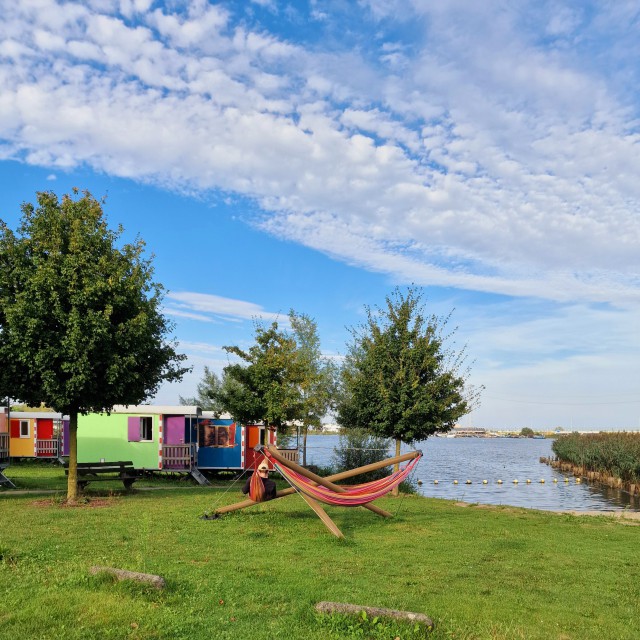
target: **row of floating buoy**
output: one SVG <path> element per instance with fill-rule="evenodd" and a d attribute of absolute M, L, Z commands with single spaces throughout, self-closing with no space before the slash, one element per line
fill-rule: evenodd
<path fill-rule="evenodd" d="M 575 481 L 576 485 L 581 483 L 581 478 L 576 476 Z M 467 479 L 464 484 L 469 485 L 473 484 L 472 480 Z M 504 483 L 502 479 L 498 479 L 495 483 L 500 485 Z M 488 480 L 484 479 L 481 484 L 485 485 L 490 484 Z M 519 484 L 519 479 L 515 479 L 511 482 L 515 485 Z M 546 480 L 542 477 L 539 481 L 540 484 L 545 484 Z M 569 483 L 570 481 L 569 477 L 564 477 L 564 483 Z M 440 484 L 439 480 L 435 479 L 433 482 L 434 486 Z M 554 484 L 558 484 L 558 479 L 554 477 L 552 481 Z M 454 479 L 453 482 L 454 485 L 458 485 L 460 480 Z M 533 483 L 531 479 L 527 478 L 525 482 L 529 484 Z M 418 485 L 423 485 L 423 481 L 419 479 L 417 482 Z"/>

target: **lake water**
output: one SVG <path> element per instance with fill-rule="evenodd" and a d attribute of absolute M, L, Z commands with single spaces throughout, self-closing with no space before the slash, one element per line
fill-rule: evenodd
<path fill-rule="evenodd" d="M 417 491 L 424 496 L 484 504 L 507 505 L 553 511 L 565 510 L 588 511 L 616 511 L 626 509 L 640 512 L 640 500 L 618 490 L 584 482 L 577 484 L 574 477 L 565 475 L 540 462 L 540 457 L 552 457 L 552 439 L 504 438 L 441 438 L 433 437 L 410 448 L 404 446 L 402 452 L 420 448 L 424 454 L 413 475 L 415 481 L 421 481 Z M 308 438 L 307 463 L 322 466 L 330 466 L 334 448 L 340 443 L 338 435 L 313 435 Z"/>

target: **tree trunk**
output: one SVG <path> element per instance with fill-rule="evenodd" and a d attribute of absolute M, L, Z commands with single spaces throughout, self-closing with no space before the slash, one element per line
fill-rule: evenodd
<path fill-rule="evenodd" d="M 68 478 L 67 502 L 72 504 L 76 502 L 78 497 L 77 480 L 77 438 L 78 416 L 78 411 L 70 412 L 69 435 L 69 447 Z"/>
<path fill-rule="evenodd" d="M 398 457 L 400 456 L 401 444 L 401 440 L 397 438 L 395 442 L 396 447 L 395 456 Z M 397 497 L 399 494 L 399 487 L 397 486 L 392 489 L 391 495 Z M 394 469 L 394 473 L 399 471 L 400 467 L 399 463 L 395 463 L 393 469 Z"/>

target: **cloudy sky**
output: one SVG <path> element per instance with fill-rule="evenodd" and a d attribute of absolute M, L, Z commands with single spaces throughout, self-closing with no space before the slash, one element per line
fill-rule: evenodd
<path fill-rule="evenodd" d="M 260 0 L 237 2 L 125 0 L 0 0 L 0 217 L 15 227 L 21 204 L 43 189 L 65 194 L 75 186 L 107 198 L 106 211 L 111 225 L 124 224 L 127 240 L 141 234 L 155 258 L 156 276 L 169 289 L 165 309 L 176 323 L 175 333 L 195 369 L 181 384 L 163 388 L 156 401 L 171 404 L 192 393 L 206 363 L 218 370 L 227 363 L 222 344 L 251 344 L 254 318 L 285 318 L 290 307 L 316 318 L 326 355 L 344 355 L 350 327 L 362 322 L 365 305 L 381 305 L 394 286 L 423 286 L 429 312 L 452 316 L 458 346 L 467 345 L 473 384 L 485 386 L 481 405 L 462 424 L 490 427 L 640 428 L 640 8 L 636 1 L 523 0 L 519 2 L 443 0 Z"/>

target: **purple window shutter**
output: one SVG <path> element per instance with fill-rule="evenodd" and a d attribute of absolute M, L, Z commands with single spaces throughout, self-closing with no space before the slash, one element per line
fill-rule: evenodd
<path fill-rule="evenodd" d="M 140 441 L 140 417 L 128 417 L 128 441 L 133 442 Z"/>

